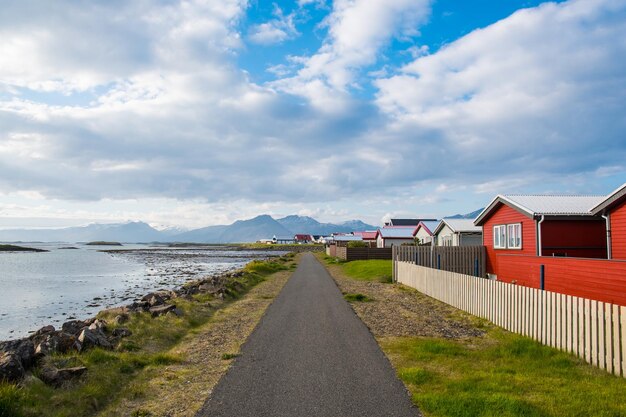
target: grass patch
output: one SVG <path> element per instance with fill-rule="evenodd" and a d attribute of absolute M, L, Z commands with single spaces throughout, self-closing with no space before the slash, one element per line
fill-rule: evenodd
<path fill-rule="evenodd" d="M 343 263 L 341 265 L 342 271 L 348 276 L 354 279 L 362 281 L 376 281 L 386 283 L 392 283 L 392 260 L 363 260 L 361 261 L 354 261 Z"/>
<path fill-rule="evenodd" d="M 0 383 L 0 417 L 18 417 L 22 415 L 19 409 L 22 396 L 21 390 L 17 386 L 10 384 Z"/>
<path fill-rule="evenodd" d="M 382 348 L 392 361 L 399 377 L 410 390 L 414 402 L 426 416 L 598 416 L 626 416 L 626 381 L 584 363 L 571 355 L 542 345 L 530 339 L 491 327 L 483 338 L 464 340 L 450 340 L 426 338 L 387 338 L 380 341 Z"/>
<path fill-rule="evenodd" d="M 360 293 L 352 294 L 353 293 L 349 293 L 344 295 L 344 299 L 351 302 L 369 302 L 373 301 L 373 299 L 365 295 Z"/>
<path fill-rule="evenodd" d="M 171 349 L 186 336 L 209 321 L 217 311 L 216 306 L 224 307 L 275 272 L 286 270 L 293 261 L 293 256 L 287 255 L 267 261 L 253 261 L 245 267 L 242 276 L 232 279 L 228 285 L 226 301 L 218 300 L 207 294 L 199 294 L 190 300 L 179 298 L 172 300 L 184 314 L 180 317 L 170 314 L 152 318 L 149 313 L 132 314 L 129 322 L 123 325 L 132 331 L 132 336 L 124 339 L 114 351 L 94 349 L 81 354 L 75 353 L 46 357 L 45 361 L 58 367 L 73 366 L 86 366 L 88 370 L 79 380 L 68 386 L 58 389 L 52 388 L 35 378 L 25 383 L 23 389 L 7 384 L 0 384 L 0 417 L 16 416 L 27 417 L 35 416 L 76 417 L 96 415 L 121 396 L 142 397 L 146 391 L 150 377 L 162 375 L 162 367 L 183 362 L 186 358 L 170 353 Z M 112 317 L 102 314 L 99 316 L 113 323 Z M 141 410 L 136 410 L 137 415 L 144 415 Z M 35 377 L 38 371 L 34 369 Z"/>
<path fill-rule="evenodd" d="M 226 353 L 221 356 L 221 358 L 224 360 L 230 360 L 235 358 L 239 356 L 239 354 L 233 353 Z"/>

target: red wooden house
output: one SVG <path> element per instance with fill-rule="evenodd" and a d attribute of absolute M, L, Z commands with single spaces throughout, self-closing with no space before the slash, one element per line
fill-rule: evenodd
<path fill-rule="evenodd" d="M 591 209 L 591 213 L 597 216 L 601 216 L 605 219 L 608 244 L 608 259 L 626 260 L 626 184 L 624 184 Z"/>
<path fill-rule="evenodd" d="M 497 278 L 504 262 L 511 258 L 500 255 L 519 255 L 563 257 L 607 258 L 607 246 L 605 222 L 603 218 L 591 215 L 590 209 L 601 201 L 604 197 L 594 196 L 531 195 L 499 195 L 479 214 L 474 223 L 483 227 L 483 244 L 486 248 L 487 260 L 486 270 L 493 278 Z M 507 276 L 511 272 L 507 265 Z"/>

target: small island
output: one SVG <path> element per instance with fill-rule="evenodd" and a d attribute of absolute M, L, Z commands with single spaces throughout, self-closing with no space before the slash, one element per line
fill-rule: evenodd
<path fill-rule="evenodd" d="M 1 244 L 0 245 L 0 252 L 48 252 L 48 250 L 40 249 L 36 248 L 24 247 L 15 245 Z"/>
<path fill-rule="evenodd" d="M 92 241 L 94 242 L 90 242 L 86 243 L 86 245 L 93 246 L 123 246 L 120 242 L 116 242 L 98 241 Z"/>

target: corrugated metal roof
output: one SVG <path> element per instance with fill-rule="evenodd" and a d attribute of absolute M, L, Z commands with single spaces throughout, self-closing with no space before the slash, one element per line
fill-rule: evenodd
<path fill-rule="evenodd" d="M 424 218 L 402 219 L 397 219 L 391 218 L 390 221 L 391 225 L 396 226 L 416 226 L 418 225 L 420 221 L 433 221 L 437 219 L 428 218 Z"/>
<path fill-rule="evenodd" d="M 455 232 L 482 232 L 482 227 L 474 225 L 474 219 L 447 219 L 443 218 L 441 222 L 446 224 Z"/>
<path fill-rule="evenodd" d="M 415 227 L 384 227 L 378 230 L 383 238 L 402 238 L 413 239 L 413 232 L 415 231 Z"/>
<path fill-rule="evenodd" d="M 424 226 L 430 232 L 431 236 L 433 232 L 434 234 L 434 231 L 439 223 L 439 221 L 437 220 L 426 220 L 419 223 Z"/>
<path fill-rule="evenodd" d="M 336 241 L 359 241 L 363 240 L 361 236 L 343 235 L 345 236 L 334 236 L 333 240 L 334 239 Z"/>
<path fill-rule="evenodd" d="M 623 184 L 599 202 L 593 207 L 589 210 L 595 215 L 600 214 L 603 210 L 608 209 L 620 203 L 626 196 L 626 184 Z"/>
<path fill-rule="evenodd" d="M 592 216 L 590 209 L 602 201 L 605 196 L 591 195 L 523 195 L 498 195 L 492 201 L 479 215 L 474 221 L 475 224 L 480 224 L 499 203 L 507 204 L 525 213 L 530 217 L 537 215 L 556 216 Z"/>
<path fill-rule="evenodd" d="M 542 215 L 590 215 L 590 208 L 599 203 L 605 197 L 594 195 L 504 195 L 505 198 L 519 206 L 527 209 L 535 214 Z"/>

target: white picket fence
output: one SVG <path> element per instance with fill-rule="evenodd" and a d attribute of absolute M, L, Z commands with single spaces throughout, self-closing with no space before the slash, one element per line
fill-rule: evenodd
<path fill-rule="evenodd" d="M 596 366 L 616 375 L 626 376 L 626 307 L 618 305 L 490 280 L 462 274 L 434 269 L 416 265 L 410 262 L 394 261 L 394 277 L 396 281 L 414 288 L 425 294 L 476 316 L 484 318 L 510 331 L 530 337 L 546 345 L 569 352 Z"/>

